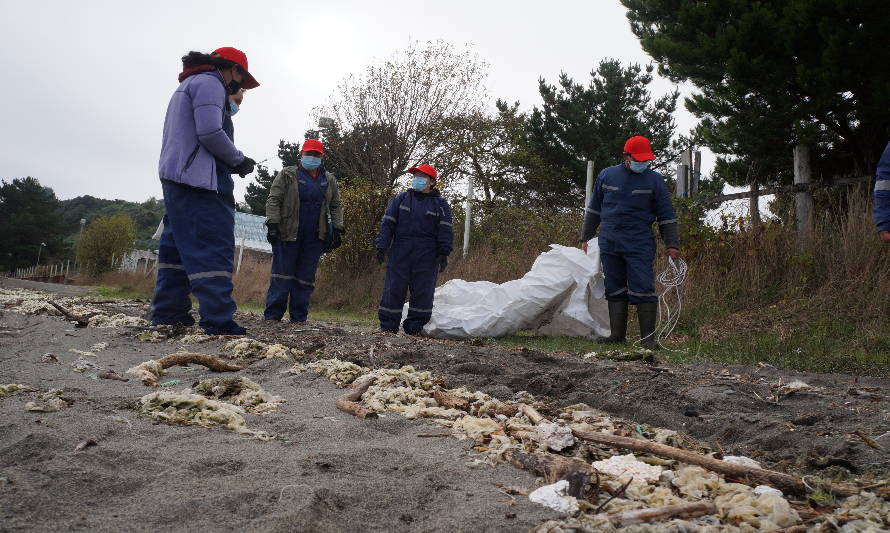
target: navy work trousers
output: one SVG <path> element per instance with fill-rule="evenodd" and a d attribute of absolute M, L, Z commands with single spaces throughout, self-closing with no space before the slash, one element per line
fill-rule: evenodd
<path fill-rule="evenodd" d="M 189 293 L 194 294 L 200 306 L 200 325 L 207 334 L 239 334 L 244 332 L 232 319 L 237 306 L 232 298 L 232 277 L 234 257 L 234 208 L 229 194 L 223 194 L 224 184 L 219 192 L 200 189 L 166 181 L 162 182 L 166 213 L 159 247 L 157 280 L 153 299 L 152 324 L 194 324 L 190 314 L 191 304 Z"/>
<path fill-rule="evenodd" d="M 393 242 L 388 258 L 384 290 L 378 313 L 381 329 L 393 332 L 398 332 L 404 305 L 409 290 L 410 298 L 407 316 L 402 326 L 405 332 L 412 335 L 420 333 L 424 326 L 431 319 L 435 288 L 438 272 L 438 260 L 436 242 L 429 239 L 409 238 Z"/>
<path fill-rule="evenodd" d="M 657 301 L 657 295 L 655 291 L 653 266 L 656 250 L 654 238 L 649 228 L 634 230 L 601 231 L 598 239 L 604 276 L 606 299 L 610 301 L 628 301 L 633 304 Z"/>
<path fill-rule="evenodd" d="M 289 310 L 290 320 L 296 322 L 302 322 L 307 320 L 310 297 L 314 289 L 315 277 L 320 258 L 324 251 L 325 243 L 316 237 L 311 237 L 288 241 L 281 241 L 273 245 L 273 258 L 272 271 L 264 316 L 268 320 L 279 320 L 283 317 L 285 310 Z M 288 297 L 290 302 L 288 307 Z"/>

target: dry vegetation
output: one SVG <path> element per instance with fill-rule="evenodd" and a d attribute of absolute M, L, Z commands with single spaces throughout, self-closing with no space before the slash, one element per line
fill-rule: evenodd
<path fill-rule="evenodd" d="M 826 202 L 812 239 L 800 246 L 792 225 L 774 219 L 753 230 L 744 220 L 729 220 L 724 228 L 714 229 L 690 220 L 684 222 L 684 255 L 690 267 L 682 319 L 675 340 L 691 348 L 689 352 L 710 360 L 749 363 L 765 362 L 802 369 L 878 373 L 890 363 L 890 336 L 886 333 L 890 308 L 890 250 L 876 239 L 867 195 L 853 192 L 841 201 Z M 465 259 L 460 253 L 462 234 L 459 206 L 455 206 L 455 251 L 439 284 L 454 278 L 502 282 L 521 277 L 550 243 L 575 244 L 581 217 L 535 213 L 515 208 L 481 208 L 472 233 L 473 250 Z M 374 232 L 370 229 L 361 235 L 354 229 L 340 250 L 322 259 L 312 309 L 374 316 L 383 287 L 384 268 L 376 263 L 369 240 Z M 236 302 L 253 309 L 264 305 L 271 261 L 245 257 L 240 272 L 234 276 Z M 117 295 L 150 297 L 153 281 L 152 274 L 115 272 L 106 274 L 99 283 L 114 287 Z M 346 226 L 356 228 L 376 228 L 371 209 L 361 213 L 353 212 Z M 681 217 L 688 211 L 680 204 Z M 694 357 L 675 356 L 685 361 Z M 656 268 L 664 267 L 661 258 Z"/>

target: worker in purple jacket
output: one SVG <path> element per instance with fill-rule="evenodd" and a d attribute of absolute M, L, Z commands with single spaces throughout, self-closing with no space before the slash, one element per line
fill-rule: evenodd
<path fill-rule="evenodd" d="M 200 325 L 207 334 L 241 335 L 247 331 L 232 320 L 236 307 L 232 297 L 232 278 L 234 255 L 234 213 L 235 209 L 233 173 L 243 176 L 254 171 L 255 162 L 234 146 L 229 96 L 260 85 L 249 72 L 246 54 L 234 48 L 222 47 L 209 54 L 191 52 L 182 58 L 183 70 L 179 75 L 179 85 L 170 100 L 165 119 L 159 169 L 165 204 L 164 228 L 160 239 L 157 278 L 151 313 L 153 325 L 192 325 L 190 292 L 200 304 Z"/>

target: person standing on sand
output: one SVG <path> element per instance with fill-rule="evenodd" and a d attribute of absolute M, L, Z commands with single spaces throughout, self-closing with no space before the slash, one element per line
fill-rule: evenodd
<path fill-rule="evenodd" d="M 445 270 L 453 245 L 452 215 L 450 206 L 435 187 L 438 172 L 431 165 L 424 164 L 408 169 L 412 176 L 411 189 L 396 196 L 390 203 L 382 220 L 380 232 L 375 240 L 378 262 L 382 264 L 389 252 L 386 273 L 384 291 L 378 311 L 381 330 L 393 333 L 398 332 L 407 293 L 410 289 L 410 300 L 407 316 L 402 326 L 409 335 L 417 335 L 431 318 L 437 274 Z"/>
<path fill-rule="evenodd" d="M 165 205 L 164 227 L 159 246 L 158 272 L 151 313 L 153 325 L 193 324 L 189 293 L 195 294 L 200 306 L 200 325 L 207 334 L 243 335 L 247 331 L 232 319 L 237 306 L 232 298 L 232 275 L 234 260 L 234 202 L 232 172 L 243 176 L 254 171 L 255 162 L 234 146 L 229 96 L 260 85 L 249 72 L 246 54 L 232 47 L 222 47 L 209 54 L 192 51 L 182 58 L 183 70 L 179 75 L 179 85 L 171 98 L 165 119 L 159 170 Z"/>
<path fill-rule="evenodd" d="M 288 308 L 291 323 L 301 323 L 307 320 L 310 296 L 313 292 L 317 268 L 322 254 L 340 246 L 344 232 L 343 211 L 336 177 L 323 167 L 324 145 L 317 139 L 307 139 L 302 145 L 300 162 L 295 166 L 283 168 L 274 179 L 266 202 L 267 238 L 273 249 L 272 271 L 264 315 L 265 320 L 280 321 Z"/>
<path fill-rule="evenodd" d="M 874 190 L 874 203 L 873 214 L 875 223 L 878 229 L 880 239 L 885 243 L 890 244 L 890 143 L 888 143 L 881 157 L 877 166 L 875 187 Z"/>
<path fill-rule="evenodd" d="M 656 246 L 651 226 L 656 220 L 669 257 L 677 260 L 680 256 L 677 219 L 663 177 L 649 167 L 655 156 L 652 152 L 650 141 L 641 135 L 627 140 L 624 146 L 624 163 L 603 169 L 598 176 L 590 202 L 586 208 L 582 232 L 582 249 L 586 252 L 588 242 L 600 228 L 598 240 L 605 279 L 605 288 L 608 305 L 611 331 L 609 336 L 599 340 L 605 343 L 625 342 L 629 302 L 636 305 L 643 347 L 653 349 L 657 347 L 655 335 L 658 307 L 654 284 L 653 262 L 655 258 Z"/>

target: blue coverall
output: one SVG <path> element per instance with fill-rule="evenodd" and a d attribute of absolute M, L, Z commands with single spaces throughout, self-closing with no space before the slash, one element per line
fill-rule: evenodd
<path fill-rule="evenodd" d="M 435 288 L 439 267 L 439 256 L 449 256 L 453 246 L 452 213 L 448 204 L 434 188 L 430 193 L 422 193 L 412 190 L 401 193 L 391 201 L 382 220 L 380 231 L 375 241 L 375 247 L 379 250 L 389 250 L 384 290 L 378 313 L 382 330 L 398 332 L 406 296 L 410 289 L 409 311 L 403 325 L 405 333 L 417 335 L 431 318 Z"/>
<path fill-rule="evenodd" d="M 246 330 L 233 321 L 236 304 L 232 298 L 234 254 L 234 222 L 235 202 L 233 194 L 234 186 L 230 168 L 217 158 L 217 190 L 213 191 L 162 180 L 165 210 L 163 221 L 164 227 L 160 240 L 158 254 L 158 271 L 151 315 L 153 325 L 174 324 L 194 325 L 194 319 L 190 316 L 191 304 L 189 293 L 193 293 L 199 302 L 201 319 L 199 324 L 207 334 L 244 334 Z M 227 106 L 223 106 L 223 129 L 234 142 L 234 128 Z"/>
<path fill-rule="evenodd" d="M 650 169 L 638 174 L 621 164 L 604 169 L 597 178 L 595 187 L 586 211 L 583 240 L 589 240 L 600 225 L 599 240 L 600 256 L 604 273 L 606 298 L 610 301 L 627 301 L 634 304 L 657 301 L 654 283 L 653 263 L 657 246 L 650 226 L 657 220 L 662 230 L 662 235 L 668 248 L 678 248 L 676 233 L 677 219 L 662 175 Z M 670 232 L 664 231 L 668 225 L 673 225 Z"/>
<path fill-rule="evenodd" d="M 874 202 L 873 215 L 878 231 L 890 231 L 890 143 L 888 143 L 881 157 L 877 166 L 876 179 L 874 191 Z"/>
<path fill-rule="evenodd" d="M 325 241 L 319 239 L 319 222 L 323 203 L 328 185 L 324 169 L 320 168 L 317 178 L 313 178 L 304 168 L 299 167 L 298 180 L 300 207 L 297 239 L 293 241 L 280 241 L 273 245 L 273 257 L 272 272 L 264 316 L 268 320 L 281 320 L 287 307 L 292 322 L 303 322 L 307 320 L 310 297 L 314 289 L 316 271 L 321 257 L 325 250 Z"/>

